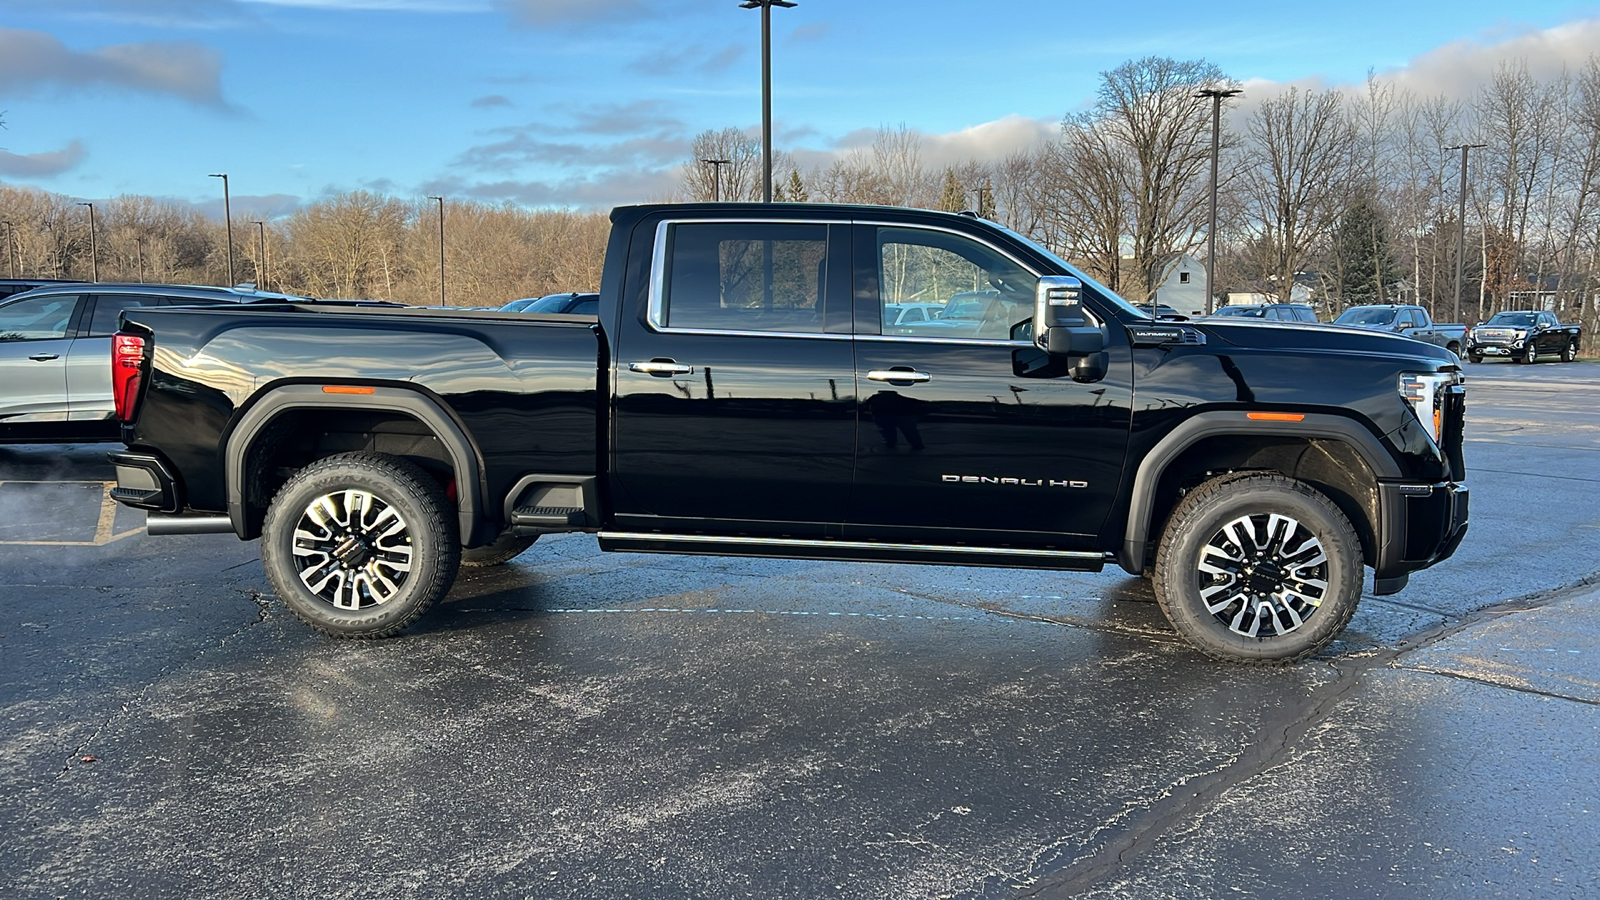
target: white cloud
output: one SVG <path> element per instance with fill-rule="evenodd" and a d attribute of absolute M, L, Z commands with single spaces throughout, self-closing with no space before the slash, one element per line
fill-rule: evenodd
<path fill-rule="evenodd" d="M 40 178 L 58 175 L 76 166 L 88 155 L 81 141 L 74 140 L 62 150 L 30 154 L 15 154 L 0 149 L 0 175 L 21 178 Z"/>
<path fill-rule="evenodd" d="M 220 88 L 220 59 L 214 52 L 200 45 L 186 42 L 155 42 L 109 46 L 85 52 L 71 50 L 54 36 L 41 32 L 0 28 L 0 93 L 26 93 L 50 90 L 77 90 L 110 88 L 169 95 L 203 105 L 226 108 Z"/>

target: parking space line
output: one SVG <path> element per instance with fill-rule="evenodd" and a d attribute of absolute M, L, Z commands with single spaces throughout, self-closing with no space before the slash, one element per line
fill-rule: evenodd
<path fill-rule="evenodd" d="M 120 506 L 109 494 L 117 482 L 97 481 L 85 481 L 8 480 L 0 481 L 0 485 L 13 484 L 39 485 L 50 484 L 97 484 L 101 486 L 101 503 L 94 537 L 87 541 L 41 540 L 0 540 L 0 546 L 52 546 L 75 547 L 104 546 L 145 531 L 143 525 L 119 533 L 114 531 L 116 514 Z"/>

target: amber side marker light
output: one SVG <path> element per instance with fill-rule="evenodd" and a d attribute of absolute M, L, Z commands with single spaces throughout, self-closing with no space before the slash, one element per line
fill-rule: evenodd
<path fill-rule="evenodd" d="M 1255 412 L 1247 413 L 1247 418 L 1251 420 L 1264 421 L 1299 422 L 1304 420 L 1305 414 L 1287 413 Z"/>
<path fill-rule="evenodd" d="M 374 387 L 328 385 L 322 387 L 322 392 L 330 394 L 341 394 L 370 395 L 376 392 Z"/>

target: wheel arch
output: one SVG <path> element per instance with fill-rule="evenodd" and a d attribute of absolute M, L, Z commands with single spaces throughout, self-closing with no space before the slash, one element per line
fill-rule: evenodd
<path fill-rule="evenodd" d="M 1402 477 L 1402 471 L 1374 435 L 1356 421 L 1339 415 L 1308 413 L 1299 421 L 1251 420 L 1241 411 L 1202 413 L 1179 425 L 1146 454 L 1135 475 L 1123 540 L 1117 552 L 1117 563 L 1130 574 L 1142 574 L 1164 523 L 1185 489 L 1218 472 L 1252 470 L 1275 471 L 1311 484 L 1330 498 L 1354 524 L 1368 560 L 1380 558 L 1382 512 L 1377 480 Z"/>
<path fill-rule="evenodd" d="M 276 387 L 263 394 L 237 421 L 225 440 L 225 472 L 228 515 L 236 534 L 246 541 L 260 536 L 267 498 L 253 497 L 251 488 L 252 462 L 266 440 L 283 436 L 285 425 L 291 432 L 299 417 L 321 414 L 360 415 L 380 421 L 411 421 L 438 442 L 441 452 L 434 458 L 448 467 L 456 485 L 455 497 L 460 533 L 466 547 L 483 542 L 488 508 L 484 498 L 484 470 L 479 453 L 464 430 L 437 401 L 416 389 L 385 386 L 341 386 L 330 392 L 325 385 L 294 384 Z M 332 453 L 324 452 L 307 459 L 307 463 Z"/>

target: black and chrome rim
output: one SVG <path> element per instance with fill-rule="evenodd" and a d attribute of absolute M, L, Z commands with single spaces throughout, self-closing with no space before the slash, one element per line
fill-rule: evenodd
<path fill-rule="evenodd" d="M 1200 597 L 1207 611 L 1234 633 L 1246 637 L 1263 639 L 1287 634 L 1301 628 L 1328 596 L 1329 558 L 1319 537 L 1296 519 L 1277 513 L 1263 513 L 1239 517 L 1221 527 L 1202 548 L 1196 576 Z"/>
<path fill-rule="evenodd" d="M 357 610 L 384 604 L 398 595 L 411 570 L 412 556 L 411 535 L 406 522 L 395 507 L 368 491 L 351 489 L 320 496 L 307 505 L 293 533 L 293 554 L 301 581 L 311 593 L 340 609 Z"/>

